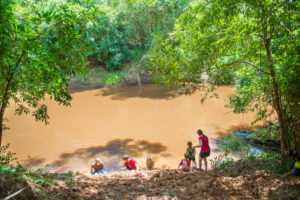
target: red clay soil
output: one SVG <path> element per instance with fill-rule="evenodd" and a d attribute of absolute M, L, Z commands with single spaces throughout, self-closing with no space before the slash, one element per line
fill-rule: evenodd
<path fill-rule="evenodd" d="M 105 175 L 96 176 L 92 178 L 81 175 L 75 178 L 73 182 L 74 186 L 69 188 L 63 181 L 56 182 L 57 186 L 51 185 L 43 188 L 44 195 L 31 196 L 31 199 L 61 199 L 65 200 L 72 199 L 221 199 L 291 199 L 300 200 L 300 178 L 292 175 L 280 175 L 268 172 L 264 170 L 267 162 L 252 161 L 250 162 L 238 162 L 234 167 L 229 170 L 221 171 L 208 171 L 208 172 L 196 170 L 189 172 L 184 172 L 180 170 L 172 170 L 132 172 L 111 172 Z M 26 197 L 20 199 L 27 199 L 28 195 Z"/>

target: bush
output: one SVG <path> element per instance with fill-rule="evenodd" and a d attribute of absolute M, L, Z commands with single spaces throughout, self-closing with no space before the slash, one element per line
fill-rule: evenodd
<path fill-rule="evenodd" d="M 112 72 L 104 76 L 104 82 L 106 86 L 112 86 L 116 84 L 120 84 L 122 82 L 120 73 L 118 72 Z"/>
<path fill-rule="evenodd" d="M 234 164 L 234 160 L 233 159 L 228 157 L 229 152 L 227 151 L 223 154 L 221 154 L 216 157 L 212 160 L 210 160 L 212 168 L 215 170 L 224 170 L 228 169 Z"/>
<path fill-rule="evenodd" d="M 6 144 L 8 145 L 5 145 L 1 147 L 0 148 L 0 164 L 4 166 L 7 166 L 12 165 L 13 162 L 16 161 L 15 154 L 10 151 L 8 151 L 8 149 L 10 145 L 11 144 Z"/>
<path fill-rule="evenodd" d="M 249 145 L 247 143 L 237 136 L 233 134 L 231 134 L 224 137 L 219 140 L 220 144 L 219 146 L 221 150 L 227 152 L 231 151 L 236 152 L 248 152 L 249 150 Z"/>

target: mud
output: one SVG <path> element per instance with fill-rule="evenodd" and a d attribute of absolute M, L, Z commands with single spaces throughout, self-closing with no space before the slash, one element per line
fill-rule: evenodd
<path fill-rule="evenodd" d="M 53 185 L 42 188 L 44 193 L 43 197 L 49 199 L 62 199 L 66 200 L 71 199 L 184 199 L 223 199 L 300 199 L 300 178 L 289 175 L 280 175 L 269 172 L 268 168 L 270 168 L 271 163 L 264 161 L 249 161 L 247 162 L 237 162 L 234 167 L 229 170 L 221 171 L 204 171 L 196 170 L 189 172 L 184 172 L 180 170 L 170 169 L 158 171 L 124 172 L 111 172 L 107 174 L 94 177 L 90 177 L 82 175 L 75 178 L 72 187 L 68 187 L 66 183 L 62 181 L 58 181 Z M 33 196 L 32 199 L 38 198 Z"/>

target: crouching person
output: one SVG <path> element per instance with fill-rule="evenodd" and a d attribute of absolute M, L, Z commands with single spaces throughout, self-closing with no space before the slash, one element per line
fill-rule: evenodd
<path fill-rule="evenodd" d="M 128 170 L 136 170 L 138 171 L 140 169 L 138 164 L 137 161 L 131 158 L 130 159 L 128 155 L 124 155 L 123 158 L 124 163 L 123 167 L 124 167 Z"/>
<path fill-rule="evenodd" d="M 95 164 L 91 166 L 91 174 L 95 175 L 98 174 L 102 174 L 106 173 L 106 169 L 105 171 L 104 166 L 100 159 L 101 158 L 96 158 L 95 160 Z"/>
<path fill-rule="evenodd" d="M 190 165 L 189 154 L 187 153 L 184 154 L 184 159 L 182 159 L 178 167 L 178 168 L 183 170 L 184 171 L 189 171 L 190 169 Z"/>

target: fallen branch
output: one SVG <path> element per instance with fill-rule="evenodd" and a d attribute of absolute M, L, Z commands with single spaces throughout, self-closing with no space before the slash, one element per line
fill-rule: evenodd
<path fill-rule="evenodd" d="M 24 190 L 25 190 L 27 186 L 14 193 L 4 198 L 4 200 L 8 200 L 14 197 L 19 194 Z"/>

